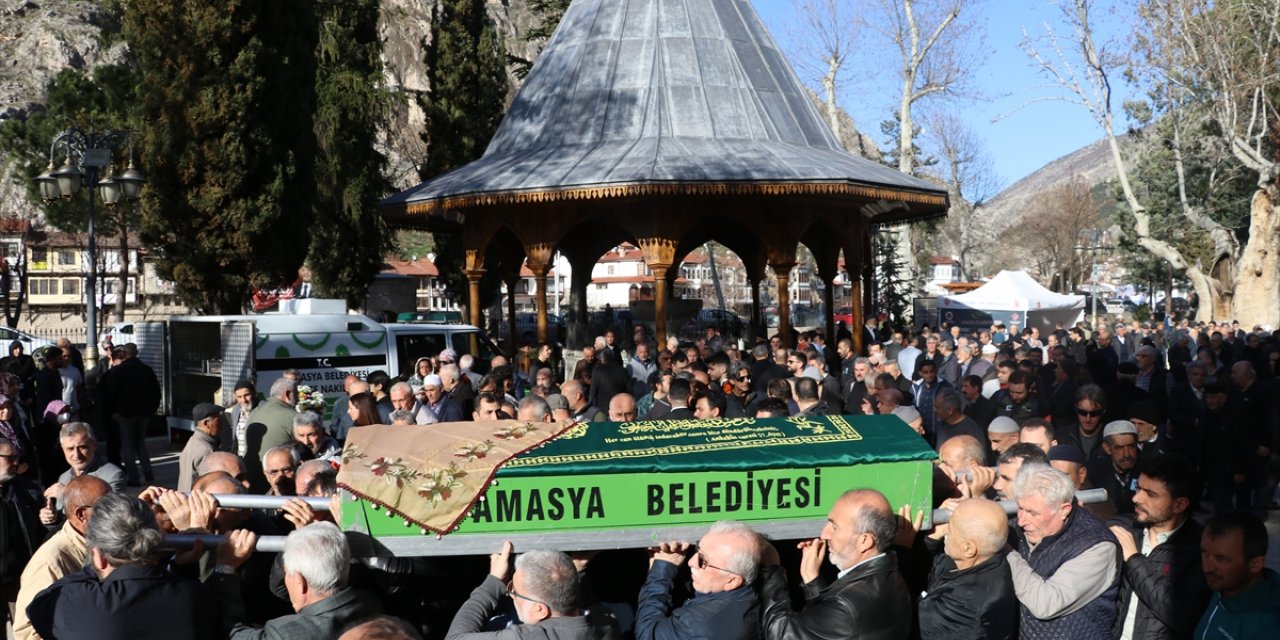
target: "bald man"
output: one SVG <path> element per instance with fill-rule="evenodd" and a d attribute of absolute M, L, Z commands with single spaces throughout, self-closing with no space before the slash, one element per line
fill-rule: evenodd
<path fill-rule="evenodd" d="M 927 589 L 919 602 L 919 627 L 922 639 L 977 638 L 1017 638 L 1019 610 L 1009 567 L 1002 552 L 1008 533 L 1008 517 L 1000 504 L 980 498 L 961 501 L 955 508 L 950 523 L 938 525 L 928 537 L 926 547 L 936 554 Z"/>
<path fill-rule="evenodd" d="M 946 440 L 939 448 L 940 467 L 955 484 L 960 491 L 962 497 L 981 497 L 992 487 L 996 479 L 996 469 L 984 465 L 989 447 L 971 435 L 956 435 Z"/>
<path fill-rule="evenodd" d="M 222 472 L 242 483 L 247 490 L 250 485 L 246 468 L 242 458 L 232 452 L 215 452 L 208 455 L 199 466 L 197 480 L 211 473 Z M 195 487 L 195 481 L 191 485 Z"/>
<path fill-rule="evenodd" d="M 631 394 L 625 393 L 618 393 L 610 399 L 608 412 L 610 421 L 617 422 L 630 422 L 635 420 L 637 415 L 635 398 Z"/>
<path fill-rule="evenodd" d="M 897 517 L 883 495 L 873 489 L 847 491 L 834 504 L 820 538 L 800 542 L 802 557 L 799 570 L 806 601 L 803 609 L 795 612 L 776 551 L 771 545 L 764 545 L 762 561 L 764 582 L 761 598 L 766 640 L 792 640 L 816 638 L 907 638 L 913 622 L 910 596 L 890 550 L 897 528 Z M 829 584 L 818 572 L 827 559 L 839 570 L 837 579 Z"/>
<path fill-rule="evenodd" d="M 63 490 L 65 521 L 61 529 L 43 543 L 31 558 L 22 573 L 15 606 L 14 625 L 14 638 L 25 640 L 39 638 L 26 615 L 26 608 L 38 593 L 63 577 L 79 571 L 84 567 L 88 554 L 85 534 L 92 507 L 98 499 L 112 491 L 110 485 L 97 477 L 85 474 L 71 479 Z"/>

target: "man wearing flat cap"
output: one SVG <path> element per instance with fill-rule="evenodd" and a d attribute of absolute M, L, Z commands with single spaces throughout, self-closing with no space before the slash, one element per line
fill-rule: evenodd
<path fill-rule="evenodd" d="M 1088 477 L 1092 479 L 1096 487 L 1106 489 L 1110 500 L 1115 507 L 1117 515 L 1134 513 L 1133 498 L 1137 488 L 1137 476 L 1135 472 L 1138 460 L 1138 432 L 1133 423 L 1127 420 L 1115 420 L 1104 426 L 1102 447 L 1105 457 L 1091 459 L 1088 468 Z"/>
<path fill-rule="evenodd" d="M 199 476 L 198 468 L 208 455 L 218 450 L 220 444 L 218 435 L 224 410 L 221 406 L 210 403 L 199 403 L 194 407 L 192 415 L 193 425 L 193 432 L 180 455 L 178 487 L 179 491 L 190 492 L 195 479 Z"/>
<path fill-rule="evenodd" d="M 1160 433 L 1159 425 L 1163 422 L 1163 415 L 1152 400 L 1141 400 L 1130 406 L 1127 418 L 1135 425 L 1138 433 L 1139 459 L 1139 468 L 1150 460 L 1173 451 L 1173 447 L 1169 437 L 1165 436 Z"/>

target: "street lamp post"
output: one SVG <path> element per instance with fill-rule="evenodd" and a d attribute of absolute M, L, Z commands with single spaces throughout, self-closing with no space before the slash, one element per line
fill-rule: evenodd
<path fill-rule="evenodd" d="M 106 207 L 112 207 L 123 201 L 135 201 L 139 196 L 145 177 L 133 166 L 131 132 L 111 130 L 87 132 L 72 127 L 57 135 L 51 144 L 48 168 L 36 178 L 45 202 L 72 199 L 86 181 L 89 185 L 87 211 L 87 256 L 88 266 L 85 291 L 86 303 L 86 342 L 84 361 L 87 367 L 95 366 L 97 358 L 97 253 L 96 248 L 94 187 L 98 190 Z M 117 177 L 112 175 L 112 148 L 129 143 L 129 167 Z M 60 144 L 65 151 L 65 162 L 60 168 L 53 168 Z M 99 179 L 99 172 L 104 169 L 105 177 Z M 125 255 L 120 258 L 126 261 L 129 256 Z"/>

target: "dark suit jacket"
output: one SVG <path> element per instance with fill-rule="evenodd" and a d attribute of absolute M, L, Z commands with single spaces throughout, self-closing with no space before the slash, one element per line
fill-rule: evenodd
<path fill-rule="evenodd" d="M 696 418 L 692 410 L 687 407 L 679 407 L 671 410 L 664 416 L 660 419 L 667 420 L 692 420 Z"/>
<path fill-rule="evenodd" d="M 607 409 L 614 395 L 631 391 L 632 387 L 628 370 L 621 366 L 610 361 L 603 364 L 598 364 L 592 371 L 592 381 L 589 391 L 588 402 L 594 406 Z"/>
<path fill-rule="evenodd" d="M 907 638 L 913 622 L 910 594 L 898 571 L 895 556 L 891 552 L 868 561 L 831 583 L 819 578 L 803 586 L 805 605 L 799 613 L 793 610 L 789 593 L 780 566 L 762 566 L 763 587 L 761 596 L 766 640 L 815 640 L 833 638 L 876 640 L 897 640 Z"/>

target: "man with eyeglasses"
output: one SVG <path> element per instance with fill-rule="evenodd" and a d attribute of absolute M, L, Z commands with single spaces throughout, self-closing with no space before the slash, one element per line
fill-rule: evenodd
<path fill-rule="evenodd" d="M 596 610 L 585 612 L 579 607 L 580 585 L 579 573 L 571 558 L 561 551 L 537 550 L 525 552 L 516 558 L 514 575 L 511 570 L 512 542 L 504 543 L 501 551 L 490 555 L 490 572 L 457 612 L 446 636 L 446 640 L 501 640 L 525 638 L 544 638 L 556 640 L 611 640 L 622 637 L 616 620 Z M 483 631 L 491 617 L 499 610 L 504 595 L 509 598 L 521 623 L 499 631 Z"/>
<path fill-rule="evenodd" d="M 1079 445 L 1088 460 L 1104 455 L 1101 448 L 1102 438 L 1103 417 L 1107 409 L 1107 395 L 1100 386 L 1088 384 L 1080 387 L 1076 394 L 1075 404 L 1076 424 L 1055 425 L 1058 442 L 1063 443 L 1070 442 Z"/>
<path fill-rule="evenodd" d="M 636 640 L 679 640 L 709 638 L 721 640 L 753 640 L 760 636 L 758 603 L 753 584 L 759 565 L 761 545 L 758 535 L 744 524 L 732 521 L 722 521 L 714 524 L 696 546 L 681 542 L 668 542 L 650 550 L 651 557 L 648 577 L 640 592 L 636 615 Z M 679 607 L 673 607 L 672 593 L 679 568 L 688 559 L 694 594 Z"/>
<path fill-rule="evenodd" d="M 804 609 L 794 611 L 776 549 L 764 544 L 762 558 L 764 583 L 762 594 L 764 637 L 768 640 L 806 640 L 812 638 L 907 638 L 913 623 L 911 598 L 890 549 L 897 527 L 896 515 L 883 495 L 872 489 L 846 491 L 836 502 L 830 513 L 820 538 L 800 542 L 802 554 L 799 570 L 805 596 Z M 840 570 L 837 579 L 830 583 L 820 576 L 820 567 L 828 560 Z"/>
<path fill-rule="evenodd" d="M 270 488 L 266 495 L 294 495 L 294 475 L 301 460 L 293 445 L 283 445 L 270 449 L 263 458 L 263 469 Z"/>

